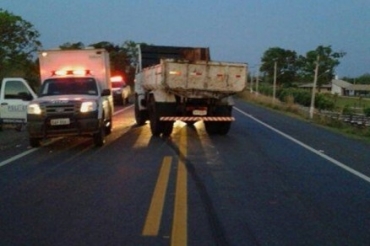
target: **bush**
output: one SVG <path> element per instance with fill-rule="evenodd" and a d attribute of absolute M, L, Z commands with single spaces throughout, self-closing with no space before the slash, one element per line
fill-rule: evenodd
<path fill-rule="evenodd" d="M 364 113 L 366 117 L 370 117 L 370 107 L 365 108 L 363 109 L 363 113 Z"/>
<path fill-rule="evenodd" d="M 262 85 L 262 83 L 259 87 L 259 93 L 260 93 L 267 96 L 272 96 L 273 94 L 273 88 L 270 86 Z"/>
<path fill-rule="evenodd" d="M 342 111 L 342 114 L 347 115 L 352 115 L 354 114 L 354 110 L 348 105 L 345 105 Z"/>
<path fill-rule="evenodd" d="M 316 107 L 320 110 L 333 110 L 335 105 L 333 101 L 327 96 L 323 94 L 317 94 L 315 100 L 315 107 Z"/>

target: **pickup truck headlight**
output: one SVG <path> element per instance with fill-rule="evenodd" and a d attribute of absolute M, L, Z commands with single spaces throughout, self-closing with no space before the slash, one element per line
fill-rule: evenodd
<path fill-rule="evenodd" d="M 30 114 L 39 115 L 43 112 L 42 111 L 39 104 L 35 103 L 32 103 L 28 105 L 27 109 L 27 113 Z"/>
<path fill-rule="evenodd" d="M 81 113 L 92 112 L 97 110 L 97 103 L 93 101 L 86 101 L 88 102 L 84 102 L 81 104 L 80 111 Z"/>

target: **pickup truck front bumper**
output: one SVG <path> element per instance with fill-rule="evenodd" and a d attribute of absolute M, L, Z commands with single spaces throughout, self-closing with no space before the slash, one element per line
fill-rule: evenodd
<path fill-rule="evenodd" d="M 27 129 L 30 137 L 35 138 L 42 138 L 51 137 L 66 136 L 89 135 L 96 133 L 101 129 L 101 120 L 97 119 L 97 117 L 91 118 L 85 117 L 81 118 L 75 117 L 69 117 L 69 123 L 67 124 L 65 123 L 57 125 L 53 124 L 51 120 L 56 119 L 55 117 L 51 118 L 49 117 L 41 119 L 43 118 L 28 115 L 27 125 Z"/>

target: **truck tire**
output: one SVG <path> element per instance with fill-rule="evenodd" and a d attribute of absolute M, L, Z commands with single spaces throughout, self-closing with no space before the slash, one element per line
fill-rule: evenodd
<path fill-rule="evenodd" d="M 168 137 L 172 134 L 173 128 L 173 126 L 174 122 L 162 122 L 163 130 L 162 132 L 164 137 Z"/>
<path fill-rule="evenodd" d="M 158 136 L 162 133 L 163 125 L 159 118 L 159 115 L 157 111 L 157 106 L 155 101 L 153 97 L 150 98 L 149 107 L 149 114 L 150 128 L 153 136 Z"/>
<path fill-rule="evenodd" d="M 29 143 L 31 147 L 35 148 L 40 146 L 42 144 L 40 143 L 41 139 L 39 138 L 30 137 L 29 139 Z"/>
<path fill-rule="evenodd" d="M 139 108 L 139 104 L 137 96 L 135 96 L 135 106 L 134 104 L 135 110 L 135 118 L 137 125 L 140 125 L 138 126 L 144 125 L 147 119 L 147 116 L 145 111 L 140 111 Z"/>
<path fill-rule="evenodd" d="M 216 121 L 218 122 L 211 121 L 207 121 L 205 122 L 204 122 L 207 133 L 211 135 L 217 134 L 221 135 L 225 135 L 229 132 L 231 125 L 231 121 Z M 232 107 L 230 106 L 220 106 L 215 109 L 214 114 L 216 116 L 225 116 L 230 117 L 231 115 Z"/>
<path fill-rule="evenodd" d="M 106 120 L 104 124 L 105 130 L 105 134 L 107 135 L 111 134 L 112 130 L 112 118 L 111 118 L 107 120 Z"/>
<path fill-rule="evenodd" d="M 103 124 L 102 128 L 101 126 L 99 132 L 95 133 L 93 136 L 94 143 L 96 147 L 100 147 L 104 145 L 105 143 L 105 128 Z"/>

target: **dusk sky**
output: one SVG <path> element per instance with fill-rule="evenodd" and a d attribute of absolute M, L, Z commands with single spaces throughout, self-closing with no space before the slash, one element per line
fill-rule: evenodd
<path fill-rule="evenodd" d="M 21 17 L 32 24 L 41 34 L 40 39 L 44 49 L 56 48 L 60 45 L 69 42 L 81 42 L 86 45 L 102 41 L 107 41 L 119 45 L 128 40 L 158 45 L 210 47 L 212 60 L 249 63 L 250 71 L 255 73 L 258 65 L 264 52 L 271 47 L 279 47 L 285 49 L 293 50 L 302 55 L 320 45 L 331 46 L 334 51 L 343 51 L 347 53 L 335 71 L 339 77 L 345 76 L 356 77 L 370 72 L 370 0 L 222 0 L 189 0 L 185 1 L 175 0 L 111 0 L 107 1 L 95 0 L 1 0 L 0 4 L 1 8 Z"/>

